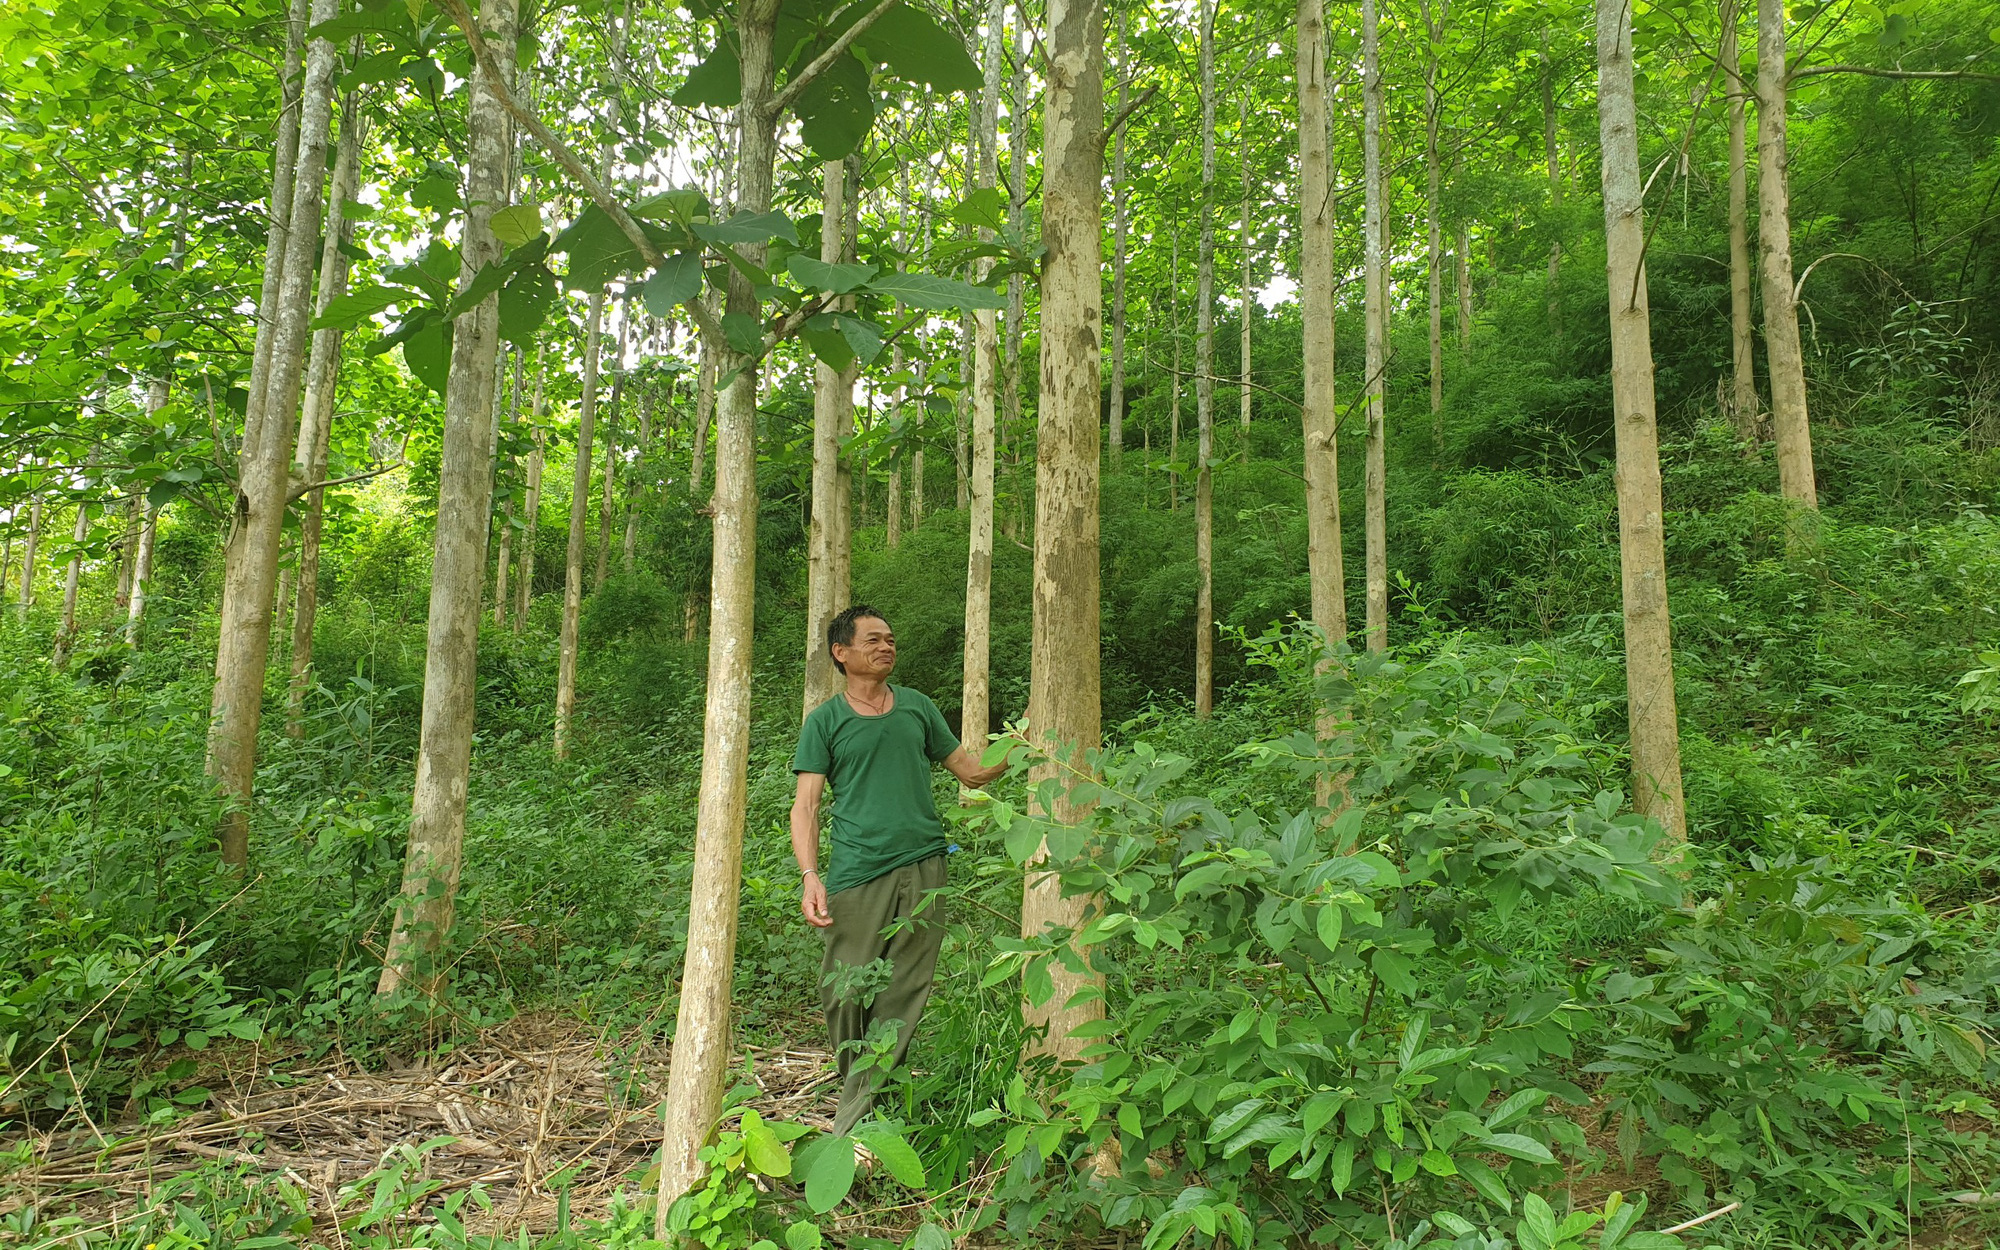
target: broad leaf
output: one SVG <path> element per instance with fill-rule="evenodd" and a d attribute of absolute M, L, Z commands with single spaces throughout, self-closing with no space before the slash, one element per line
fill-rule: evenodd
<path fill-rule="evenodd" d="M 879 275 L 868 283 L 867 291 L 885 298 L 902 302 L 911 308 L 932 311 L 967 311 L 1002 308 L 1005 304 L 1004 296 L 992 289 L 932 275 L 890 272 Z"/>
<path fill-rule="evenodd" d="M 543 226 L 540 210 L 536 205 L 520 204 L 500 209 L 493 213 L 489 223 L 494 236 L 507 248 L 519 247 L 542 232 Z"/>
<path fill-rule="evenodd" d="M 760 322 L 753 316 L 741 313 L 727 313 L 721 318 L 726 341 L 736 351 L 746 354 L 755 354 L 762 350 L 762 331 Z"/>
<path fill-rule="evenodd" d="M 558 290 L 554 276 L 545 266 L 538 264 L 529 267 L 516 274 L 501 291 L 499 301 L 499 320 L 502 337 L 519 348 L 528 345 L 557 302 Z"/>
<path fill-rule="evenodd" d="M 699 295 L 703 279 L 702 256 L 697 252 L 684 252 L 670 257 L 646 282 L 642 290 L 642 300 L 647 310 L 657 316 L 664 317 L 675 307 Z"/>
<path fill-rule="evenodd" d="M 831 1139 L 813 1153 L 805 1180 L 805 1189 L 808 1206 L 816 1214 L 822 1214 L 839 1204 L 851 1189 L 855 1172 L 855 1157 L 850 1138 Z"/>
<path fill-rule="evenodd" d="M 685 82 L 672 95 L 671 102 L 683 108 L 714 107 L 732 107 L 741 102 L 741 70 L 734 35 L 724 36 L 706 58 L 691 70 Z"/>
<path fill-rule="evenodd" d="M 945 29 L 924 12 L 904 2 L 887 11 L 857 39 L 855 44 L 899 78 L 946 92 L 973 91 L 983 85 L 980 71 L 960 38 Z M 847 11 L 857 18 L 873 6 L 864 2 Z M 836 19 L 837 26 L 852 24 L 844 21 Z"/>
<path fill-rule="evenodd" d="M 324 311 L 311 322 L 310 328 L 314 330 L 331 328 L 344 330 L 353 328 L 372 315 L 399 303 L 414 304 L 419 297 L 407 289 L 382 285 L 376 285 L 347 293 L 331 300 Z"/>
<path fill-rule="evenodd" d="M 861 289 L 880 267 L 870 264 L 835 264 L 822 261 L 805 253 L 796 253 L 789 259 L 787 268 L 792 277 L 805 289 L 843 295 Z"/>
<path fill-rule="evenodd" d="M 692 227 L 694 233 L 705 241 L 718 247 L 740 244 L 764 243 L 781 238 L 797 247 L 799 240 L 792 222 L 781 212 L 772 211 L 760 214 L 739 213 L 724 223 L 695 223 Z"/>
<path fill-rule="evenodd" d="M 449 320 L 436 320 L 409 334 L 402 343 L 404 360 L 414 377 L 441 397 L 445 394 L 449 377 L 453 323 Z"/>
<path fill-rule="evenodd" d="M 864 365 L 872 364 L 879 355 L 882 347 L 883 338 L 880 327 L 865 319 L 843 313 L 838 319 L 840 332 L 858 360 Z"/>

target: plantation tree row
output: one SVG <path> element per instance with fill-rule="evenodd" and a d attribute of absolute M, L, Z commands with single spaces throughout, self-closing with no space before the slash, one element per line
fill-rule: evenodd
<path fill-rule="evenodd" d="M 709 647 L 695 868 L 667 1107 L 662 1194 L 685 1191 L 724 1096 L 750 736 L 761 475 L 793 474 L 808 497 L 804 709 L 834 690 L 824 624 L 849 601 L 858 514 L 875 507 L 891 548 L 953 506 L 967 527 L 962 736 L 984 744 L 1001 712 L 991 683 L 995 544 L 1033 549 L 1033 621 L 1026 723 L 1049 820 L 1075 822 L 1101 727 L 1100 514 L 1106 473 L 1194 510 L 1193 708 L 1215 707 L 1217 467 L 1251 451 L 1259 420 L 1296 421 L 1310 584 L 1297 608 L 1328 640 L 1325 667 L 1395 642 L 1389 415 L 1424 408 L 1434 459 L 1451 447 L 1447 385 L 1471 349 L 1486 275 L 1502 252 L 1545 254 L 1550 335 L 1575 331 L 1562 291 L 1599 282 L 1568 262 L 1598 225 L 1574 208 L 1602 199 L 1634 802 L 1676 838 L 1684 829 L 1646 271 L 1652 219 L 1686 191 L 1689 149 L 1712 131 L 1725 135 L 1731 344 L 1725 407 L 1747 452 L 1771 438 L 1799 559 L 1811 547 L 1816 492 L 1787 187 L 1787 118 L 1795 100 L 1843 73 L 1949 83 L 1981 72 L 1908 49 L 1848 10 L 1696 3 L 1472 6 L 1450 0 L 1196 4 L 1190 18 L 1098 0 L 952 9 L 905 0 L 836 6 L 777 0 L 677 9 L 628 0 L 551 11 L 515 0 L 293 0 L 286 6 L 58 5 L 6 17 L 8 69 L 28 101 L 2 184 L 9 370 L 0 385 L 0 584 L 20 614 L 56 609 L 55 664 L 91 641 L 79 609 L 86 573 L 116 588 L 101 639 L 140 649 L 162 513 L 205 513 L 226 525 L 207 770 L 228 803 L 216 849 L 239 872 L 255 864 L 257 762 L 273 661 L 282 665 L 285 731 L 297 735 L 311 687 L 321 545 L 353 493 L 381 474 L 420 472 L 435 494 L 422 720 L 403 882 L 378 991 L 437 992 L 463 856 L 481 627 L 526 631 L 548 573 L 535 563 L 546 500 L 566 505 L 552 752 L 571 753 L 585 724 L 577 674 L 584 600 L 637 558 L 643 518 L 672 497 L 708 518 L 710 546 L 685 586 L 685 632 Z M 1041 1051 L 1074 1060 L 1103 1009 L 1097 977 L 1079 952 L 1027 1013 Z M 1045 847 L 1023 880 L 1023 935 L 1075 934 L 1095 903 L 1064 892 Z M 1360 454 L 1361 578 L 1348 585 L 1339 460 L 1343 437 Z M 1286 369 L 1256 371 L 1258 304 L 1301 309 Z M 1391 394 L 1398 317 L 1425 329 L 1424 387 L 1412 405 Z M 782 387 L 811 392 L 810 430 L 781 429 L 759 404 Z M 1335 341 L 1344 311 L 1360 313 L 1360 350 Z"/>

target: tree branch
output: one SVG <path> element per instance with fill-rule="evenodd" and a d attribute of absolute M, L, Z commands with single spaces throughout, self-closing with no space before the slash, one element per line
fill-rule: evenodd
<path fill-rule="evenodd" d="M 766 114 L 774 118 L 780 116 L 819 75 L 848 50 L 855 40 L 899 0 L 881 0 L 875 7 L 838 36 L 830 46 L 789 79 L 783 89 L 773 96 L 765 107 Z M 450 0 L 461 4 L 463 0 Z"/>
<path fill-rule="evenodd" d="M 1137 110 L 1149 102 L 1160 90 L 1156 85 L 1148 88 L 1137 97 L 1133 99 L 1116 115 L 1108 126 L 1102 131 L 1098 141 L 1100 151 L 1107 146 L 1119 130 Z"/>
<path fill-rule="evenodd" d="M 394 462 L 368 471 L 339 478 L 308 483 L 294 483 L 287 496 L 287 505 L 297 502 L 310 492 L 368 480 L 407 466 L 406 461 L 399 459 Z"/>
<path fill-rule="evenodd" d="M 1922 71 L 1880 68 L 1846 64 L 1830 64 L 1793 70 L 1786 78 L 1787 87 L 1802 79 L 1831 74 L 1852 74 L 1889 79 L 1908 80 L 1964 80 L 2000 82 L 2000 75 L 1960 70 L 1938 71 Z"/>

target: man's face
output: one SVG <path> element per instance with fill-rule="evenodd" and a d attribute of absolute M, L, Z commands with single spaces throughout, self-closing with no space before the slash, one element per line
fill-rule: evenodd
<path fill-rule="evenodd" d="M 886 621 L 875 617 L 863 617 L 856 620 L 854 642 L 848 645 L 836 644 L 831 648 L 833 657 L 841 663 L 849 675 L 865 678 L 887 677 L 895 667 L 896 647 L 893 633 Z"/>

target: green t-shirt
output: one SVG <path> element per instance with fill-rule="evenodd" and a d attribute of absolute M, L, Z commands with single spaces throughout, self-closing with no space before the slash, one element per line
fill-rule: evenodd
<path fill-rule="evenodd" d="M 826 700 L 806 717 L 792 764 L 793 772 L 825 774 L 833 795 L 830 862 L 824 874 L 828 894 L 868 882 L 897 868 L 946 851 L 945 833 L 931 793 L 931 769 L 958 748 L 960 742 L 930 698 L 907 687 L 890 685 L 895 700 L 889 712 L 878 716 L 859 715 L 842 694 Z"/>

